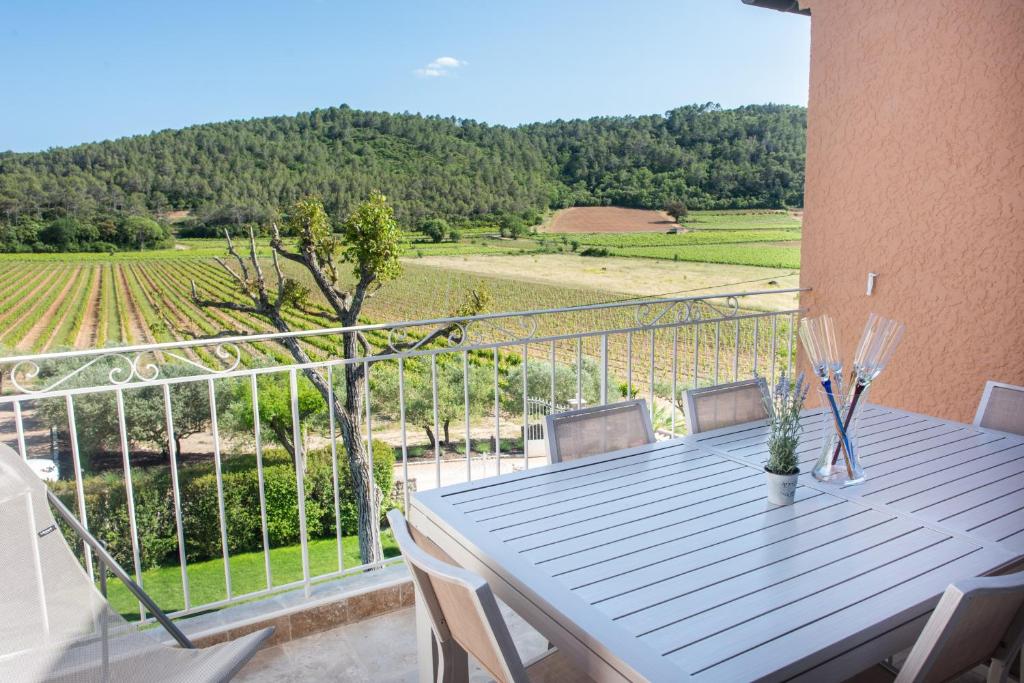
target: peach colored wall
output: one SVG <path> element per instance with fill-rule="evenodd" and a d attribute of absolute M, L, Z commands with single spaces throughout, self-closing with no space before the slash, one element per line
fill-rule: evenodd
<path fill-rule="evenodd" d="M 814 289 L 802 299 L 812 315 L 825 312 L 834 315 L 849 359 L 869 310 L 908 323 L 903 345 L 873 390 L 873 401 L 962 421 L 972 419 L 985 380 L 995 379 L 1024 385 L 1024 0 L 802 0 L 812 13 L 812 27 L 807 166 L 801 284 Z M 878 272 L 875 296 L 865 296 L 867 272 Z"/>

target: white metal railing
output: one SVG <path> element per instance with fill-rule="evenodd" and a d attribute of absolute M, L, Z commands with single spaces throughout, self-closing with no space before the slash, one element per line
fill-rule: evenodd
<path fill-rule="evenodd" d="M 537 420 L 536 399 L 553 406 L 612 402 L 627 394 L 647 396 L 660 433 L 681 433 L 680 392 L 691 387 L 792 370 L 797 309 L 759 310 L 757 297 L 802 292 L 778 289 L 697 297 L 630 301 L 566 308 L 435 319 L 286 333 L 234 336 L 0 358 L 0 437 L 28 459 L 49 453 L 51 427 L 62 433 L 63 487 L 83 525 L 89 528 L 92 481 L 101 474 L 123 486 L 127 531 L 122 556 L 145 588 L 144 567 L 155 562 L 141 539 L 137 504 L 143 492 L 132 479 L 159 470 L 170 475 L 165 509 L 173 515 L 173 551 L 164 550 L 157 562 L 178 566 L 180 606 L 171 616 L 185 615 L 280 591 L 366 570 L 383 563 L 344 565 L 339 466 L 343 447 L 334 410 L 320 411 L 303 387 L 311 372 L 326 380 L 330 393 L 322 407 L 331 405 L 345 367 L 361 366 L 365 375 L 361 436 L 371 457 L 377 436 L 393 445 L 404 505 L 412 487 L 423 489 L 543 464 L 529 449 L 530 425 Z M 274 576 L 272 526 L 268 519 L 268 491 L 265 458 L 268 438 L 285 443 L 291 433 L 301 578 L 287 581 Z M 185 528 L 183 510 L 195 502 L 183 498 L 183 472 L 212 464 L 220 556 L 190 560 L 190 539 L 198 530 Z M 259 508 L 258 548 L 241 549 L 226 510 L 225 469 L 241 455 L 255 455 L 256 491 L 250 506 Z M 306 456 L 317 442 L 330 457 L 331 510 L 322 513 L 316 539 L 309 530 Z M 223 586 L 217 599 L 195 597 L 190 566 L 200 561 L 223 562 Z M 263 580 L 258 587 L 233 585 L 232 559 L 244 552 L 262 553 Z M 326 538 L 337 544 L 336 568 L 313 570 L 309 544 Z M 187 449 L 201 451 L 200 464 L 183 462 L 179 422 L 187 422 L 198 442 Z M 343 335 L 358 333 L 366 342 L 358 358 L 343 358 L 338 351 Z M 291 362 L 283 343 L 295 341 L 308 352 L 309 363 Z M 263 402 L 269 390 L 279 390 L 287 415 Z M 417 443 L 413 430 L 423 430 L 429 444 Z M 93 567 L 87 547 L 82 554 L 91 575 Z M 108 401 L 109 410 L 97 410 L 95 401 Z M 98 436 L 99 423 L 109 424 L 109 431 Z M 457 446 L 449 431 L 463 432 Z M 333 518 L 333 535 L 324 532 Z"/>

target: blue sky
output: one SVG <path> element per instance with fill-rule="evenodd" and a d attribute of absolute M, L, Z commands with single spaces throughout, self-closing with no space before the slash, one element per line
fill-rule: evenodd
<path fill-rule="evenodd" d="M 318 0 L 176 1 L 0 0 L 0 150 L 30 151 L 214 121 L 291 113 L 346 103 L 355 108 L 448 115 L 506 124 L 601 115 L 658 113 L 684 104 L 714 101 L 726 106 L 770 102 L 806 104 L 810 19 L 742 5 L 741 0 L 548 0 L 413 2 Z"/>

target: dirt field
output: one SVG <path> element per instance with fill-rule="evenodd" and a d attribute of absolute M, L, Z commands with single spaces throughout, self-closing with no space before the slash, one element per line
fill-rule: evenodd
<path fill-rule="evenodd" d="M 665 295 L 684 296 L 729 292 L 793 288 L 798 286 L 799 276 L 795 271 L 759 267 L 610 257 L 595 259 L 565 254 L 540 254 L 536 255 L 508 255 L 430 256 L 415 260 L 417 265 L 465 271 L 484 276 L 504 277 L 516 280 L 578 287 L 643 296 Z M 758 297 L 758 308 L 781 310 L 794 307 L 798 298 L 793 293 Z"/>
<path fill-rule="evenodd" d="M 598 232 L 663 232 L 675 226 L 676 222 L 667 213 L 660 211 L 611 207 L 574 207 L 558 211 L 544 229 L 548 232 L 591 233 Z"/>

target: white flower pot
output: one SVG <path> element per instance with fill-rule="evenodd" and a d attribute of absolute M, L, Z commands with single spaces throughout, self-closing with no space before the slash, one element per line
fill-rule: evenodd
<path fill-rule="evenodd" d="M 781 475 L 770 472 L 766 469 L 765 471 L 767 480 L 767 497 L 769 502 L 775 505 L 789 505 L 793 503 L 799 474 L 799 471 L 793 474 Z"/>

